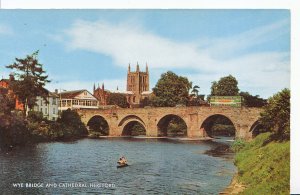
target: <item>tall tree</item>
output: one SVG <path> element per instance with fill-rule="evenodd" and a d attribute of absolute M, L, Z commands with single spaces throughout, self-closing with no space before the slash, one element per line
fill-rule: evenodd
<path fill-rule="evenodd" d="M 127 103 L 126 95 L 118 93 L 110 93 L 108 97 L 108 101 L 107 99 L 109 105 L 116 105 L 122 108 L 128 108 L 129 106 L 128 101 Z"/>
<path fill-rule="evenodd" d="M 212 82 L 211 91 L 211 96 L 235 96 L 239 95 L 238 80 L 237 82 L 236 78 L 231 75 L 228 76 L 224 77 L 222 77 L 217 83 L 216 81 Z"/>
<path fill-rule="evenodd" d="M 198 85 L 194 85 L 192 89 L 191 94 L 196 97 L 198 97 L 200 87 Z"/>
<path fill-rule="evenodd" d="M 174 73 L 170 71 L 167 72 L 163 74 L 162 74 L 156 85 L 153 89 L 153 92 L 154 96 L 151 100 L 153 106 L 162 107 L 175 106 L 178 104 L 182 104 L 186 105 L 188 101 L 189 97 L 189 91 L 191 88 L 192 83 L 185 77 L 179 76 Z"/>
<path fill-rule="evenodd" d="M 240 96 L 244 97 L 243 98 L 243 103 L 242 101 L 243 106 L 250 107 L 262 107 L 266 105 L 267 104 L 267 100 L 259 97 L 258 95 L 254 96 L 252 95 L 248 92 L 240 92 Z"/>
<path fill-rule="evenodd" d="M 274 95 L 268 99 L 268 104 L 265 106 L 263 111 L 259 120 L 260 122 L 266 130 L 270 130 L 276 133 L 279 137 L 280 138 L 285 139 L 289 139 L 290 133 L 290 90 L 285 88 L 285 89 Z"/>
<path fill-rule="evenodd" d="M 39 50 L 30 55 L 27 55 L 25 59 L 16 58 L 14 63 L 10 65 L 6 66 L 6 67 L 14 70 L 14 74 L 17 78 L 17 80 L 11 83 L 10 87 L 23 105 L 24 114 L 27 114 L 28 107 L 31 110 L 35 104 L 37 96 L 42 96 L 46 101 L 47 92 L 44 88 L 45 84 L 49 82 L 48 77 L 43 69 L 43 65 L 39 63 L 37 58 Z"/>

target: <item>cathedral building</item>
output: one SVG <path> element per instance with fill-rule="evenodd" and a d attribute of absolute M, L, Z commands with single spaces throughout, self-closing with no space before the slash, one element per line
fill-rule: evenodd
<path fill-rule="evenodd" d="M 129 63 L 128 69 L 127 78 L 127 99 L 128 103 L 134 107 L 135 106 L 140 104 L 141 100 L 145 97 L 149 96 L 151 93 L 149 90 L 149 76 L 148 65 L 146 64 L 146 72 L 140 71 L 139 64 L 136 65 L 136 70 L 131 72 L 131 68 Z"/>
<path fill-rule="evenodd" d="M 139 107 L 140 104 L 142 99 L 151 95 L 151 93 L 149 90 L 149 73 L 147 63 L 146 66 L 146 72 L 140 71 L 139 64 L 136 65 L 136 70 L 131 72 L 131 68 L 129 63 L 127 75 L 127 80 L 126 91 L 122 92 L 117 89 L 117 91 L 111 91 L 104 89 L 104 85 L 103 83 L 101 89 L 100 87 L 96 88 L 94 84 L 94 86 L 93 95 L 98 99 L 100 107 L 101 106 L 107 106 L 108 104 L 108 99 L 110 95 L 110 94 L 115 93 L 124 94 L 126 97 L 128 103 L 129 103 L 130 107 Z"/>
<path fill-rule="evenodd" d="M 101 89 L 98 84 L 98 88 L 97 89 L 94 83 L 93 93 L 94 97 L 96 97 L 98 99 L 99 103 L 99 105 L 106 106 L 108 103 L 108 97 L 110 92 L 109 91 L 104 89 L 104 83 L 103 82 Z"/>

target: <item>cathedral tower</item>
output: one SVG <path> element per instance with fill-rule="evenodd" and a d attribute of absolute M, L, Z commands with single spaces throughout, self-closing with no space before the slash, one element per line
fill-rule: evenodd
<path fill-rule="evenodd" d="M 146 71 L 144 72 L 140 71 L 140 68 L 138 62 L 136 66 L 136 71 L 131 72 L 130 67 L 130 63 L 128 67 L 127 80 L 127 91 L 133 92 L 131 100 L 130 98 L 128 103 L 139 104 L 142 97 L 142 93 L 145 91 L 149 91 L 149 77 L 148 66 L 146 63 Z"/>

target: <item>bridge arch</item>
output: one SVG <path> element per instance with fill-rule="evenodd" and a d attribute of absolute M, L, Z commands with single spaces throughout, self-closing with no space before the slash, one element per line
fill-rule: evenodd
<path fill-rule="evenodd" d="M 93 116 L 88 120 L 87 125 L 87 126 L 90 132 L 91 131 L 99 132 L 103 135 L 109 135 L 110 128 L 109 125 L 108 121 L 103 116 L 99 115 L 95 115 Z"/>
<path fill-rule="evenodd" d="M 179 115 L 173 114 L 166 114 L 159 119 L 157 123 L 158 136 L 187 136 L 187 123 L 184 118 Z"/>
<path fill-rule="evenodd" d="M 263 127 L 258 120 L 254 122 L 249 131 L 251 132 L 252 136 L 252 138 L 256 137 L 258 135 L 263 132 L 264 132 Z"/>
<path fill-rule="evenodd" d="M 235 136 L 237 133 L 237 128 L 234 122 L 230 117 L 225 114 L 221 114 L 217 113 L 219 114 L 213 114 L 206 117 L 203 121 L 200 127 L 200 131 L 203 131 L 203 135 L 206 136 L 213 137 L 216 133 L 218 134 L 222 134 L 228 136 Z M 221 125 L 213 125 L 220 122 L 220 124 L 224 123 L 226 125 L 221 126 Z M 213 128 L 213 126 L 215 127 L 215 129 L 211 129 Z M 220 129 L 220 128 L 224 128 L 225 129 Z M 215 130 L 215 132 L 212 131 Z M 232 128 L 233 126 L 233 130 Z"/>
<path fill-rule="evenodd" d="M 124 136 L 131 136 L 146 135 L 146 126 L 144 121 L 139 117 L 135 115 L 129 115 L 125 117 L 119 122 L 118 127 L 119 127 L 121 131 L 121 135 Z"/>

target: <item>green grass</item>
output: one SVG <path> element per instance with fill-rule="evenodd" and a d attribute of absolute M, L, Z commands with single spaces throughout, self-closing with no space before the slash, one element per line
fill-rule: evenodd
<path fill-rule="evenodd" d="M 277 142 L 273 141 L 265 145 L 264 144 L 265 140 L 269 139 L 270 133 L 265 133 L 258 136 L 252 141 L 248 143 L 242 144 L 243 146 L 236 155 L 235 162 L 238 168 L 238 181 L 246 185 L 246 189 L 241 194 L 257 195 L 255 194 L 272 195 L 289 194 L 290 166 L 290 141 L 281 142 Z"/>

